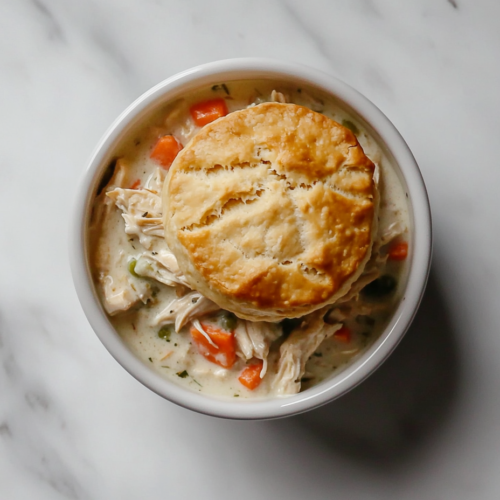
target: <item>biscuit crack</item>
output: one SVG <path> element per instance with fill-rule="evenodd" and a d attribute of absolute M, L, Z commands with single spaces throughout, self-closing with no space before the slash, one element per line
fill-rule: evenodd
<path fill-rule="evenodd" d="M 239 206 L 244 205 L 250 205 L 258 201 L 264 192 L 266 190 L 262 188 L 255 191 L 255 192 L 245 198 L 230 198 L 219 208 L 207 214 L 198 222 L 181 228 L 180 231 L 191 231 L 209 226 L 222 219 L 224 215 Z"/>
<path fill-rule="evenodd" d="M 206 176 L 216 175 L 220 172 L 225 171 L 225 172 L 229 171 L 233 171 L 236 169 L 241 169 L 241 170 L 250 168 L 254 168 L 259 163 L 243 162 L 239 162 L 241 163 L 229 164 L 228 165 L 216 164 L 212 165 L 199 170 L 196 170 L 195 173 L 201 175 Z"/>
<path fill-rule="evenodd" d="M 306 266 L 305 264 L 301 264 L 301 267 L 304 273 L 311 275 L 319 276 L 323 276 L 326 274 L 325 273 L 320 271 L 316 268 L 312 266 Z"/>
<path fill-rule="evenodd" d="M 319 181 L 314 181 L 310 184 L 302 183 L 298 184 L 294 184 L 285 174 L 278 174 L 276 170 L 269 170 L 270 175 L 271 174 L 280 180 L 281 180 L 285 181 L 287 190 L 294 190 L 297 188 L 304 190 L 309 190 L 313 188 Z"/>

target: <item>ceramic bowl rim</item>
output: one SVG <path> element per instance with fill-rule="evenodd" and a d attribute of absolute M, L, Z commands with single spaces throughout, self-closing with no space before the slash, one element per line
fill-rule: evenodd
<path fill-rule="evenodd" d="M 372 102 L 348 85 L 335 77 L 312 68 L 294 63 L 262 58 L 242 58 L 211 62 L 179 73 L 163 81 L 143 94 L 118 117 L 100 141 L 91 157 L 77 190 L 70 232 L 70 261 L 74 284 L 83 309 L 95 333 L 113 357 L 137 380 L 164 398 L 191 410 L 214 416 L 235 419 L 266 419 L 283 417 L 304 412 L 332 401 L 351 390 L 377 369 L 391 353 L 403 337 L 415 315 L 425 289 L 431 261 L 432 243 L 431 212 L 425 185 L 417 164 L 407 144 L 392 123 Z M 90 205 L 106 158 L 134 121 L 153 106 L 186 89 L 223 81 L 252 78 L 273 78 L 309 84 L 332 94 L 350 108 L 374 129 L 390 151 L 400 168 L 407 185 L 413 219 L 412 257 L 406 288 L 397 310 L 381 336 L 369 350 L 342 372 L 302 393 L 284 398 L 275 397 L 263 400 L 218 398 L 193 392 L 161 376 L 131 352 L 111 325 L 96 295 L 88 267 L 86 247 L 86 230 Z"/>

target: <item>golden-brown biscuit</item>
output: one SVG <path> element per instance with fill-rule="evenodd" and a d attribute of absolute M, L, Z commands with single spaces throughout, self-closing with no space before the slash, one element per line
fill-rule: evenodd
<path fill-rule="evenodd" d="M 171 167 L 163 189 L 164 226 L 167 243 L 177 258 L 181 270 L 192 287 L 224 308 L 245 319 L 275 321 L 288 317 L 298 317 L 332 303 L 347 292 L 370 256 L 377 204 L 373 163 L 367 158 L 352 132 L 325 116 L 294 104 L 266 103 L 232 113 L 204 127 L 179 154 Z"/>

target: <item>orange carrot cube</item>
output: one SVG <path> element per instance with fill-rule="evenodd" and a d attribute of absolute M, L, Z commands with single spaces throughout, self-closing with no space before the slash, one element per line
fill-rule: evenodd
<path fill-rule="evenodd" d="M 196 125 L 201 127 L 219 118 L 227 115 L 228 111 L 226 103 L 224 99 L 215 99 L 201 102 L 192 105 L 190 109 L 190 113 Z"/>
<path fill-rule="evenodd" d="M 236 360 L 236 345 L 234 333 L 225 331 L 210 324 L 201 324 L 202 328 L 208 335 L 215 346 L 210 343 L 206 337 L 193 326 L 191 327 L 190 331 L 193 341 L 201 355 L 205 357 L 209 361 L 225 368 L 231 368 L 234 364 Z"/>
<path fill-rule="evenodd" d="M 348 343 L 351 341 L 352 335 L 351 331 L 348 327 L 344 326 L 343 326 L 333 334 L 333 337 L 337 340 L 344 343 Z"/>
<path fill-rule="evenodd" d="M 175 159 L 177 155 L 183 148 L 181 144 L 177 140 L 174 136 L 170 135 L 165 135 L 159 139 L 152 151 L 150 157 L 159 163 L 164 169 L 168 169 L 171 165 Z"/>
<path fill-rule="evenodd" d="M 396 243 L 390 247 L 388 253 L 388 257 L 390 260 L 401 261 L 406 259 L 408 254 L 408 242 L 399 242 L 401 243 Z"/>
<path fill-rule="evenodd" d="M 241 373 L 238 379 L 240 383 L 246 387 L 250 390 L 256 389 L 260 384 L 262 380 L 260 376 L 261 371 L 263 366 L 263 360 L 258 360 L 258 361 L 247 366 Z"/>

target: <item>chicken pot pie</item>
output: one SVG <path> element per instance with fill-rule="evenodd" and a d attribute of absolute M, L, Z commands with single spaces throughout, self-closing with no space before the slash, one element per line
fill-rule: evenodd
<path fill-rule="evenodd" d="M 390 161 L 364 127 L 329 96 L 318 91 L 265 80 L 226 82 L 197 90 L 156 110 L 120 143 L 96 193 L 89 225 L 89 260 L 97 291 L 111 322 L 127 345 L 154 370 L 190 390 L 233 398 L 278 397 L 302 391 L 348 366 L 378 338 L 398 303 L 405 282 L 410 239 L 407 202 L 403 188 Z"/>

